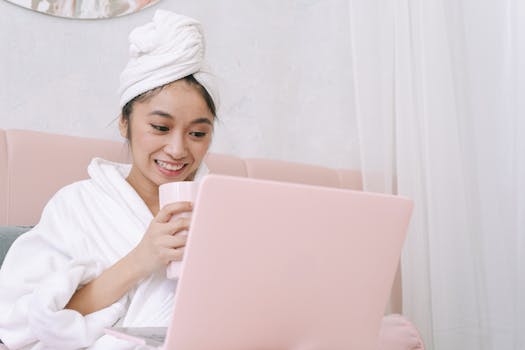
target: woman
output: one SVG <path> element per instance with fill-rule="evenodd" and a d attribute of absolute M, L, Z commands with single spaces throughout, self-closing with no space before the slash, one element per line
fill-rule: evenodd
<path fill-rule="evenodd" d="M 7 256 L 0 272 L 0 339 L 11 349 L 70 349 L 90 347 L 104 349 L 129 348 L 129 344 L 103 336 L 103 329 L 114 325 L 133 326 L 167 326 L 176 281 L 165 280 L 165 268 L 170 261 L 182 260 L 186 238 L 176 233 L 188 229 L 189 219 L 181 218 L 168 222 L 174 214 L 191 211 L 191 203 L 181 202 L 158 208 L 158 186 L 166 182 L 192 180 L 204 171 L 201 163 L 210 145 L 214 122 L 216 97 L 209 77 L 204 70 L 204 42 L 200 25 L 196 20 L 165 11 L 157 11 L 152 22 L 135 29 L 130 35 L 130 61 L 121 76 L 120 102 L 122 109 L 119 126 L 122 135 L 128 140 L 132 158 L 132 165 L 119 164 L 95 158 L 87 168 L 91 178 L 63 188 L 48 203 L 37 226 L 14 243 Z"/>

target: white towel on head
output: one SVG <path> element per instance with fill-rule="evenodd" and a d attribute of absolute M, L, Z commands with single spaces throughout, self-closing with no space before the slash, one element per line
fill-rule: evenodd
<path fill-rule="evenodd" d="M 197 20 L 165 10 L 157 10 L 152 22 L 136 28 L 129 34 L 130 50 L 130 59 L 120 78 L 120 104 L 121 108 L 128 102 L 142 93 L 185 77 L 191 74 L 203 85 L 212 98 L 218 108 L 218 100 L 213 77 L 208 70 L 204 60 L 205 54 L 205 41 L 201 25 Z"/>

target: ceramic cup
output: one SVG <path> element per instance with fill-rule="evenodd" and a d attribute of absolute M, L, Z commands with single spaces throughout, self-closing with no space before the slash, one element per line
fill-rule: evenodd
<path fill-rule="evenodd" d="M 161 208 L 170 203 L 184 201 L 188 201 L 194 203 L 198 192 L 199 183 L 195 181 L 181 181 L 179 182 L 174 182 L 163 184 L 159 186 L 159 203 Z M 180 275 L 182 261 L 172 261 L 167 268 L 167 279 L 177 279 Z M 169 220 L 171 221 L 181 217 L 191 217 L 191 212 L 187 212 L 175 215 Z M 182 231 L 176 234 L 188 235 L 188 231 Z"/>

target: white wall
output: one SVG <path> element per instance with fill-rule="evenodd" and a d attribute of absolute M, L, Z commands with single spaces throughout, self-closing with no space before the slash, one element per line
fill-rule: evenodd
<path fill-rule="evenodd" d="M 114 121 L 118 114 L 118 77 L 127 60 L 127 35 L 131 29 L 150 20 L 156 8 L 164 8 L 194 17 L 202 22 L 207 36 L 208 58 L 220 82 L 221 96 L 220 122 L 217 128 L 213 150 L 237 155 L 283 159 L 337 167 L 358 167 L 358 146 L 353 99 L 348 8 L 347 0 L 249 0 L 185 0 L 162 0 L 159 4 L 134 15 L 108 20 L 70 20 L 53 17 L 30 11 L 0 0 L 0 128 L 19 128 L 85 136 L 119 139 Z"/>

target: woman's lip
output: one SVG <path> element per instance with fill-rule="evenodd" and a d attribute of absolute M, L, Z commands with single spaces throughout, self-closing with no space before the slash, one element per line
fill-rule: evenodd
<path fill-rule="evenodd" d="M 159 159 L 155 159 L 156 164 L 157 163 L 160 162 L 175 166 L 185 165 L 188 163 L 182 162 L 176 162 L 170 161 Z"/>
<path fill-rule="evenodd" d="M 170 177 L 174 177 L 179 175 L 183 172 L 184 172 L 188 164 L 184 164 L 183 167 L 177 170 L 169 170 L 161 166 L 156 162 L 155 163 L 160 172 L 165 175 Z M 174 163 L 170 163 L 168 164 L 172 164 Z"/>

